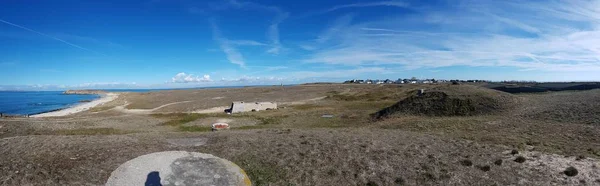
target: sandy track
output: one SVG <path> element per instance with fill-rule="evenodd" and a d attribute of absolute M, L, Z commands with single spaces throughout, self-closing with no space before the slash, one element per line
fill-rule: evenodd
<path fill-rule="evenodd" d="M 200 113 L 204 114 L 211 113 L 220 113 L 225 111 L 223 110 L 230 108 L 229 106 L 224 106 L 220 107 L 213 107 L 213 108 L 197 110 L 196 110 L 188 113 Z"/>
<path fill-rule="evenodd" d="M 184 103 L 192 102 L 194 101 L 182 101 L 178 102 L 175 102 L 162 105 L 155 108 L 149 109 L 128 109 L 125 107 L 129 104 L 121 105 L 123 106 L 118 106 L 114 108 L 116 110 L 124 113 L 135 114 L 151 114 L 152 112 L 165 107 L 172 105 Z"/>
<path fill-rule="evenodd" d="M 321 100 L 326 98 L 328 96 L 321 96 L 323 97 L 318 97 L 310 99 L 303 100 L 299 101 L 286 102 L 282 102 L 281 105 L 298 105 L 305 104 L 309 102 L 313 102 Z"/>
<path fill-rule="evenodd" d="M 73 107 L 68 108 L 56 111 L 39 114 L 33 115 L 29 117 L 51 117 L 64 116 L 80 112 L 85 111 L 108 102 L 115 100 L 120 95 L 117 93 L 108 93 L 103 95 L 100 99 L 93 100 L 91 102 L 79 104 Z"/>

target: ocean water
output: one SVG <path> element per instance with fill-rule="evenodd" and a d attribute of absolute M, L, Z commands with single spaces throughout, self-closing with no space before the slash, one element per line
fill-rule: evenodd
<path fill-rule="evenodd" d="M 69 95 L 61 94 L 65 91 L 0 91 L 0 113 L 15 115 L 29 115 L 47 112 L 55 110 L 67 108 L 80 103 L 81 100 L 93 100 L 99 98 L 99 95 Z M 272 86 L 274 85 L 253 85 L 251 86 L 223 86 L 207 87 L 189 88 L 167 89 L 101 89 L 108 92 L 148 92 L 168 90 L 204 89 L 223 88 L 234 88 Z M 293 85 L 283 85 L 286 86 L 295 86 Z"/>
<path fill-rule="evenodd" d="M 81 100 L 92 100 L 100 97 L 97 95 L 68 95 L 62 94 L 64 91 L 0 91 L 0 113 L 15 115 L 37 114 L 40 113 L 66 108 L 80 103 Z"/>

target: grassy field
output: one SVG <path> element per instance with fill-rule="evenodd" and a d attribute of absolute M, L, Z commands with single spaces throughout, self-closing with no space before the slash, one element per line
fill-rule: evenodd
<path fill-rule="evenodd" d="M 582 182 L 594 183 L 596 176 L 600 177 L 599 163 L 600 153 L 600 112 L 600 92 L 596 90 L 521 94 L 510 94 L 472 85 L 333 85 L 308 85 L 292 87 L 258 87 L 234 89 L 183 90 L 146 93 L 129 93 L 115 101 L 95 110 L 69 118 L 0 120 L 0 134 L 7 139 L 0 143 L 4 154 L 0 161 L 0 185 L 47 184 L 75 185 L 92 180 L 93 184 L 102 184 L 111 171 L 126 160 L 148 153 L 169 150 L 183 150 L 210 153 L 233 161 L 246 171 L 255 185 L 512 185 L 576 185 Z M 185 112 L 223 106 L 239 100 L 278 101 L 281 109 L 228 115 L 223 113 L 202 114 Z M 198 147 L 172 146 L 164 140 L 171 139 L 202 138 L 207 140 L 206 145 Z M 88 177 L 77 168 L 58 166 L 64 155 L 82 156 L 80 168 L 91 172 Z M 459 112 L 446 112 L 455 104 L 488 110 L 464 115 Z M 113 107 L 126 105 L 131 109 L 157 109 L 150 114 L 121 113 Z M 420 88 L 428 92 L 441 92 L 445 95 L 424 101 L 415 95 Z M 581 174 L 573 178 L 560 173 L 566 164 L 577 166 Z M 22 167 L 32 162 L 49 165 L 44 170 L 54 172 L 40 173 Z M 230 130 L 211 132 L 210 124 L 218 122 L 230 123 Z M 399 108 L 390 110 L 391 115 L 377 119 L 373 114 L 395 105 Z M 48 154 L 51 148 L 64 151 L 61 156 Z M 122 149 L 117 153 L 102 154 L 114 148 Z M 514 162 L 518 156 L 524 156 L 525 163 Z M 110 162 L 104 166 L 92 168 L 95 163 Z M 593 163 L 592 169 L 585 163 L 581 157 Z M 117 138 L 127 144 L 112 144 Z M 556 155 L 555 159 L 542 159 L 547 155 Z M 92 174 L 100 175 L 99 179 L 88 178 Z M 9 160 L 17 163 L 7 167 Z M 445 113 L 431 115 L 426 112 Z M 65 176 L 73 173 L 81 176 Z M 48 176 L 31 176 L 37 174 Z"/>

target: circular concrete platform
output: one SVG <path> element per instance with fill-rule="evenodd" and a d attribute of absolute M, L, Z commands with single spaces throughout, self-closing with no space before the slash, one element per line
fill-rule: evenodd
<path fill-rule="evenodd" d="M 165 151 L 144 155 L 128 161 L 121 165 L 111 173 L 111 175 L 106 183 L 107 186 L 120 186 L 143 185 L 149 186 L 192 185 L 213 185 L 218 186 L 222 185 L 241 186 L 250 186 L 251 182 L 243 170 L 235 164 L 227 160 L 208 154 L 194 152 L 178 151 Z"/>

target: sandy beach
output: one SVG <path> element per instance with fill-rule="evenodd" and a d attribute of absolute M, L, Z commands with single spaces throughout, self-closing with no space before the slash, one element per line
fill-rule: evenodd
<path fill-rule="evenodd" d="M 111 101 L 117 98 L 119 94 L 117 93 L 106 93 L 108 94 L 103 94 L 102 93 L 101 98 L 94 100 L 90 102 L 84 103 L 79 104 L 72 107 L 66 108 L 61 110 L 33 115 L 29 116 L 32 117 L 51 117 L 64 116 L 84 111 L 89 110 L 89 109 L 94 107 Z"/>

